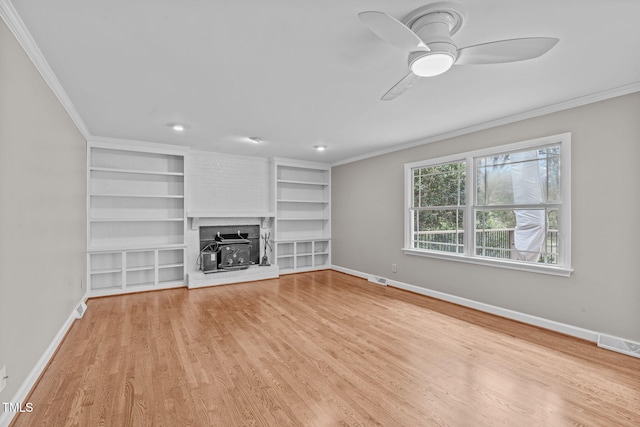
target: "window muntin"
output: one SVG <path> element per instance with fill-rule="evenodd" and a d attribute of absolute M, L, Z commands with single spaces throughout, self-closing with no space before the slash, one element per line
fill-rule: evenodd
<path fill-rule="evenodd" d="M 506 267 L 565 275 L 570 274 L 570 133 L 484 150 L 405 165 L 407 187 L 407 230 L 405 236 L 405 250 L 408 254 L 444 257 L 483 264 L 502 265 Z M 464 229 L 473 231 L 465 236 Z"/>

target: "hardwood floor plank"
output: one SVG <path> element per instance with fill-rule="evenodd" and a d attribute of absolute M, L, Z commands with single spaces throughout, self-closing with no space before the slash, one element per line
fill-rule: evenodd
<path fill-rule="evenodd" d="M 640 360 L 598 348 L 592 343 L 389 287 L 381 287 L 333 270 L 284 276 L 274 280 L 190 290 L 178 289 L 88 300 L 89 311 L 76 322 L 30 396 L 34 411 L 17 415 L 13 426 L 334 426 L 421 426 L 565 426 L 640 426 Z"/>

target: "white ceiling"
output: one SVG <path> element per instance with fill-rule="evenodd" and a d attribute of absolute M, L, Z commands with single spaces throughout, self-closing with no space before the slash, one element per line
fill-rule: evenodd
<path fill-rule="evenodd" d="M 511 64 L 455 67 L 442 76 L 422 79 L 413 89 L 392 101 L 379 101 L 380 97 L 407 72 L 406 55 L 373 34 L 357 17 L 357 12 L 379 9 L 399 19 L 431 0 L 328 0 L 315 2 L 287 0 L 206 1 L 202 0 L 119 0 L 99 1 L 73 0 L 1 0 L 13 5 L 92 136 L 176 144 L 203 150 L 268 157 L 273 156 L 330 162 L 339 162 L 382 151 L 588 95 L 636 84 L 640 81 L 640 0 L 462 0 L 469 18 L 454 39 L 459 47 L 510 38 L 541 36 L 560 38 L 560 42 L 542 58 Z M 166 125 L 173 122 L 184 122 L 189 128 L 179 135 Z M 263 138 L 261 145 L 247 142 L 249 135 Z M 325 153 L 315 152 L 313 145 L 327 145 Z"/>

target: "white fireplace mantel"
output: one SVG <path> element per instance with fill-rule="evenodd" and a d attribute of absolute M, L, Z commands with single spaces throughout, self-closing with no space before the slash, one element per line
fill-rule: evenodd
<path fill-rule="evenodd" d="M 187 217 L 191 219 L 191 230 L 197 230 L 201 219 L 218 218 L 260 218 L 262 223 L 262 227 L 266 228 L 270 219 L 275 217 L 275 212 L 259 211 L 229 211 L 207 210 L 199 210 L 195 211 L 187 211 Z"/>

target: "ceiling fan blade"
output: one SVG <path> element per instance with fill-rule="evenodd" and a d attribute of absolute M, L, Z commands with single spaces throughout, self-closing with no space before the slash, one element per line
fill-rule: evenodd
<path fill-rule="evenodd" d="M 383 12 L 371 11 L 366 11 L 358 14 L 360 19 L 371 31 L 384 40 L 407 52 L 411 52 L 419 50 L 424 50 L 429 51 L 429 49 L 423 41 L 412 31 L 398 20 Z"/>
<path fill-rule="evenodd" d="M 455 63 L 457 65 L 465 65 L 492 64 L 514 62 L 536 58 L 544 54 L 557 44 L 559 38 L 536 37 L 534 38 L 524 38 L 505 40 L 486 43 L 462 48 L 458 50 L 458 57 Z"/>
<path fill-rule="evenodd" d="M 381 100 L 388 101 L 394 99 L 403 93 L 415 84 L 421 77 L 414 74 L 411 72 L 402 79 L 397 83 L 388 91 L 382 96 Z"/>

